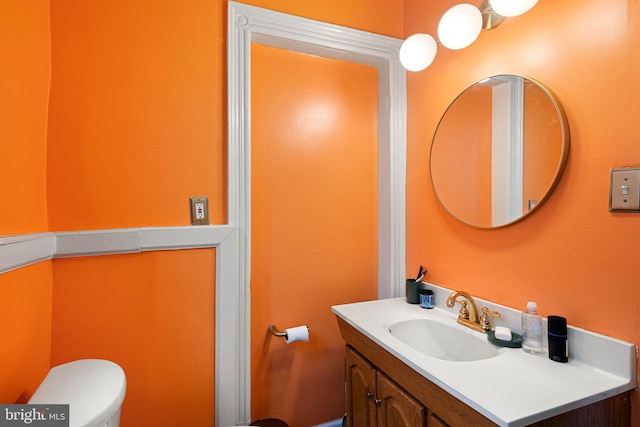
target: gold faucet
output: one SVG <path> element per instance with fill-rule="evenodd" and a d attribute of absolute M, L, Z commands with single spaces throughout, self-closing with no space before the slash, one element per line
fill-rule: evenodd
<path fill-rule="evenodd" d="M 464 291 L 456 291 L 449 295 L 446 301 L 446 307 L 453 308 L 456 302 L 461 303 L 461 309 L 457 321 L 461 324 L 480 332 L 486 332 L 483 327 L 480 321 L 476 304 L 472 297 Z M 463 297 L 464 301 L 456 301 L 458 297 Z"/>
<path fill-rule="evenodd" d="M 493 329 L 492 321 L 492 317 L 500 318 L 501 314 L 497 311 L 490 311 L 487 307 L 483 307 L 481 316 L 478 315 L 478 310 L 474 300 L 470 295 L 462 291 L 455 291 L 446 299 L 446 306 L 450 308 L 454 307 L 455 302 L 459 302 L 461 306 L 457 322 L 480 332 L 486 333 Z M 463 297 L 464 301 L 456 301 L 459 296 Z"/>

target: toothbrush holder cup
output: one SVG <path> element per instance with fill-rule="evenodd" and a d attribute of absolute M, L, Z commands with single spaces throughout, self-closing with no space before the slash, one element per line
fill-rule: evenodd
<path fill-rule="evenodd" d="M 426 285 L 421 281 L 417 281 L 414 279 L 406 279 L 406 299 L 407 303 L 414 304 L 420 304 L 420 290 L 426 289 Z"/>

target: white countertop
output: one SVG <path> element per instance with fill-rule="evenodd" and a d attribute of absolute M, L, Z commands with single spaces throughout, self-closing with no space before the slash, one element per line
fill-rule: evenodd
<path fill-rule="evenodd" d="M 444 320 L 472 334 L 485 335 L 456 323 L 458 310 L 444 307 L 444 288 L 428 286 L 436 291 L 436 308 L 428 310 L 416 305 L 406 303 L 405 298 L 386 299 L 331 307 L 334 313 L 423 376 L 500 426 L 524 426 L 607 398 L 636 387 L 636 346 L 613 338 L 570 327 L 569 336 L 570 359 L 568 363 L 558 363 L 550 360 L 546 355 L 536 356 L 525 353 L 522 349 L 500 348 L 500 356 L 474 361 L 446 361 L 426 355 L 395 338 L 389 331 L 389 326 L 395 322 L 415 318 Z M 511 327 L 513 331 L 519 333 L 519 326 L 512 323 L 519 318 L 516 310 L 476 300 L 478 307 L 486 305 L 503 313 L 504 322 L 499 324 Z"/>

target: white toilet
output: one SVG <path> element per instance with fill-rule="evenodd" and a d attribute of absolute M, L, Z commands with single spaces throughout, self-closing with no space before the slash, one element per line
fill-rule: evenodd
<path fill-rule="evenodd" d="M 57 366 L 51 369 L 28 403 L 33 404 L 69 404 L 69 415 L 70 427 L 118 427 L 120 423 L 120 409 L 125 396 L 126 388 L 126 379 L 125 374 L 121 367 L 114 363 L 106 360 L 92 359 L 85 359 L 71 362 Z"/>

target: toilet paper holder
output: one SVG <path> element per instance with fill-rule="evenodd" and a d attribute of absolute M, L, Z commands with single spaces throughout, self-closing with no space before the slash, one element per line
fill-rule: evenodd
<path fill-rule="evenodd" d="M 285 338 L 287 337 L 287 333 L 283 331 L 279 331 L 274 324 L 270 324 L 268 328 L 269 332 L 275 336 L 277 337 L 281 337 Z M 307 329 L 308 330 L 309 330 L 308 326 Z"/>
<path fill-rule="evenodd" d="M 279 337 L 286 337 L 286 332 L 280 331 L 278 330 L 274 324 L 270 324 L 268 328 L 269 330 L 274 336 Z"/>

